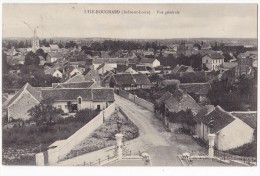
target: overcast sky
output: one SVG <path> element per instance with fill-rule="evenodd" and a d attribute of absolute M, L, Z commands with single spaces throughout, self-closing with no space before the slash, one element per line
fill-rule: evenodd
<path fill-rule="evenodd" d="M 37 33 L 40 38 L 59 37 L 96 37 L 121 38 L 177 38 L 257 38 L 257 4 L 177 4 L 157 5 L 103 5 L 73 4 L 3 4 L 3 37 L 32 37 L 32 31 L 27 25 L 31 26 L 32 29 L 38 26 Z M 145 14 L 141 15 L 137 15 L 133 14 L 129 15 L 116 14 L 90 14 L 84 13 L 84 10 L 104 10 L 102 9 L 115 10 L 139 10 L 146 11 L 150 10 L 150 15 Z M 171 14 L 167 15 L 157 14 L 156 10 L 165 11 L 179 11 L 179 14 Z"/>

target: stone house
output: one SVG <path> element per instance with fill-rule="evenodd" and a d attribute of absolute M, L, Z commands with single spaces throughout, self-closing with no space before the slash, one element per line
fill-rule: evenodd
<path fill-rule="evenodd" d="M 189 72 L 194 72 L 193 68 L 191 66 L 179 65 L 181 66 L 177 65 L 172 71 L 171 73 L 173 73 L 174 75 L 174 73 Z"/>
<path fill-rule="evenodd" d="M 57 89 L 42 89 L 42 99 L 46 99 L 50 98 L 54 100 L 53 106 L 61 109 L 66 113 L 76 112 L 77 111 L 83 109 L 102 110 L 106 108 L 112 103 L 114 102 L 114 94 L 113 89 L 109 88 L 59 88 Z"/>
<path fill-rule="evenodd" d="M 102 75 L 108 71 L 112 71 L 114 68 L 105 63 L 101 64 L 98 68 L 97 66 L 97 69 L 96 69 L 99 75 Z"/>
<path fill-rule="evenodd" d="M 179 88 L 188 93 L 191 95 L 192 94 L 194 95 L 197 102 L 206 102 L 208 99 L 207 95 L 209 91 L 211 88 L 211 87 L 210 83 L 180 83 L 179 86 Z"/>
<path fill-rule="evenodd" d="M 62 73 L 58 70 L 54 68 L 50 68 L 45 70 L 44 71 L 46 75 L 50 75 L 54 77 L 62 78 Z"/>
<path fill-rule="evenodd" d="M 89 66 L 91 67 L 85 69 L 85 70 L 82 74 L 84 77 L 86 81 L 90 81 L 94 80 L 94 81 L 99 83 L 100 81 L 100 77 L 98 71 L 93 68 L 93 66 Z"/>
<path fill-rule="evenodd" d="M 182 113 L 180 112 L 185 112 L 188 110 L 190 110 L 192 114 L 192 115 L 196 115 L 201 109 L 200 105 L 186 92 L 180 89 L 178 89 L 165 100 L 164 101 L 165 110 L 164 111 L 164 122 L 166 126 L 172 130 L 174 130 L 177 128 L 181 128 L 180 124 L 179 123 L 175 123 L 171 124 L 168 122 L 170 121 L 169 118 L 172 118 L 168 115 L 175 113 L 174 114 Z M 174 129 L 171 129 L 172 128 Z"/>
<path fill-rule="evenodd" d="M 106 64 L 114 69 L 114 68 L 118 68 L 116 67 L 121 64 L 125 64 L 129 63 L 129 62 L 128 58 L 95 58 L 92 60 L 92 64 L 94 67 L 94 69 L 96 69 L 102 64 L 106 63 Z"/>
<path fill-rule="evenodd" d="M 213 52 L 215 53 L 206 54 L 206 55 L 202 57 L 202 64 L 206 66 L 208 69 L 212 71 L 213 70 L 219 70 L 219 68 L 224 62 L 224 57 L 221 53 L 217 52 Z"/>
<path fill-rule="evenodd" d="M 243 121 L 234 114 L 227 112 L 219 106 L 214 107 L 205 107 L 195 116 L 196 124 L 194 127 L 194 133 L 201 139 L 206 142 L 208 141 L 208 134 L 213 131 L 216 135 L 215 142 L 216 149 L 224 151 L 239 147 L 247 143 L 250 143 L 253 139 L 254 129 L 249 125 Z"/>
<path fill-rule="evenodd" d="M 253 68 L 257 68 L 257 52 L 252 51 L 248 51 L 244 53 L 240 53 L 237 57 L 238 61 L 238 66 L 237 68 L 239 77 L 241 75 L 253 76 L 258 73 L 255 73 L 255 69 Z"/>
<path fill-rule="evenodd" d="M 145 65 L 143 66 L 154 68 L 160 66 L 160 63 L 157 59 L 153 58 L 141 58 L 140 63 L 139 61 L 139 65 Z"/>
<path fill-rule="evenodd" d="M 10 120 L 15 119 L 29 120 L 30 118 L 28 111 L 29 110 L 36 105 L 39 104 L 42 99 L 41 97 L 41 93 L 40 89 L 33 87 L 28 83 L 27 83 L 7 102 L 5 107 L 2 108 L 7 110 L 8 121 L 12 121 Z"/>
<path fill-rule="evenodd" d="M 110 82 L 111 78 L 114 73 L 110 71 L 107 71 L 105 74 L 100 76 L 100 83 L 102 87 L 110 87 Z"/>
<path fill-rule="evenodd" d="M 63 59 L 63 54 L 59 52 L 54 52 L 56 53 L 48 53 L 48 55 L 46 57 L 46 62 L 48 63 L 52 63 L 58 60 Z"/>
<path fill-rule="evenodd" d="M 126 90 L 143 89 L 150 89 L 151 87 L 151 83 L 147 76 L 143 74 L 120 74 L 116 75 L 113 75 L 110 81 L 110 86 L 117 90 Z"/>

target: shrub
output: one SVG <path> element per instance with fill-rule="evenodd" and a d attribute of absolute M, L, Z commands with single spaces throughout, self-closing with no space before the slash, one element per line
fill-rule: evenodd
<path fill-rule="evenodd" d="M 84 109 L 79 111 L 75 114 L 75 118 L 82 122 L 87 123 L 93 119 L 97 114 L 98 116 L 99 111 L 95 110 L 94 111 L 90 109 Z"/>

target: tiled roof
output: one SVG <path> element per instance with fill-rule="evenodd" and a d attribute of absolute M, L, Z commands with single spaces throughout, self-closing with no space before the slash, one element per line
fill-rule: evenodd
<path fill-rule="evenodd" d="M 45 61 L 44 57 L 42 56 L 38 56 L 38 57 L 40 60 L 41 61 Z"/>
<path fill-rule="evenodd" d="M 200 122 L 202 117 L 203 119 L 205 115 L 206 116 L 207 115 L 215 109 L 214 105 L 207 105 L 203 107 L 202 108 L 199 112 L 198 112 L 194 118 L 194 120 L 197 120 L 195 121 Z"/>
<path fill-rule="evenodd" d="M 222 68 L 229 69 L 236 67 L 238 64 L 237 62 L 223 62 L 223 64 L 221 66 Z"/>
<path fill-rule="evenodd" d="M 121 74 L 117 75 L 113 75 L 114 79 L 115 80 L 117 85 L 149 85 L 151 84 L 150 81 L 146 75 L 142 74 Z"/>
<path fill-rule="evenodd" d="M 41 99 L 41 92 L 39 91 L 37 91 L 37 89 L 33 87 L 28 83 L 26 83 L 15 95 L 11 98 L 7 105 L 8 106 L 12 104 L 26 89 L 37 101 L 39 101 L 40 103 Z"/>
<path fill-rule="evenodd" d="M 93 60 L 93 64 L 97 64 L 108 63 L 123 64 L 127 63 L 128 61 L 128 59 L 124 58 L 96 58 Z"/>
<path fill-rule="evenodd" d="M 224 59 L 224 57 L 221 53 L 217 52 L 212 52 L 214 53 L 206 54 L 212 59 Z"/>
<path fill-rule="evenodd" d="M 189 93 L 193 93 L 202 95 L 206 95 L 211 88 L 211 85 L 208 83 L 181 83 L 180 85 L 179 83 L 179 88 Z"/>
<path fill-rule="evenodd" d="M 257 112 L 255 111 L 245 111 L 241 112 L 237 111 L 238 112 L 231 112 L 231 114 L 238 118 L 251 127 L 251 128 L 256 129 L 257 127 Z"/>
<path fill-rule="evenodd" d="M 85 101 L 114 101 L 114 96 L 113 89 L 107 88 L 102 88 L 88 89 L 76 88 L 72 88 L 68 89 L 67 88 L 63 89 L 43 89 L 42 91 L 42 95 L 43 99 L 51 98 L 56 101 L 77 101 L 78 96 L 79 97 L 82 97 L 82 100 Z"/>
<path fill-rule="evenodd" d="M 172 71 L 172 73 L 176 73 L 185 72 L 190 68 L 192 68 L 190 66 L 180 65 L 181 66 L 177 65 Z"/>
<path fill-rule="evenodd" d="M 172 73 L 177 73 L 180 67 L 181 66 L 177 65 L 176 66 L 172 71 Z"/>
<path fill-rule="evenodd" d="M 87 81 L 89 82 L 84 82 L 68 83 L 53 83 L 52 87 L 55 88 L 88 88 L 92 86 L 94 82 L 92 81 Z M 58 86 L 60 87 L 57 87 Z"/>
<path fill-rule="evenodd" d="M 80 95 L 84 101 L 91 101 L 92 99 L 91 89 L 43 89 L 42 91 L 42 95 L 43 99 L 47 99 L 50 98 L 56 101 L 69 101 L 75 100 L 75 102 Z"/>
<path fill-rule="evenodd" d="M 157 100 L 156 101 L 158 105 L 162 105 L 164 102 L 166 100 L 173 95 L 168 91 L 166 92 Z"/>
<path fill-rule="evenodd" d="M 56 50 L 60 49 L 58 48 L 60 47 L 56 44 L 50 44 L 50 48 Z"/>
<path fill-rule="evenodd" d="M 206 78 L 206 72 L 202 71 L 197 71 L 195 72 L 184 72 L 182 73 L 182 77 L 188 76 L 187 77 L 202 78 Z"/>
<path fill-rule="evenodd" d="M 85 82 L 85 77 L 82 75 L 76 75 L 66 80 L 64 83 L 72 83 Z"/>
<path fill-rule="evenodd" d="M 91 68 L 88 68 L 81 74 L 85 76 L 86 75 L 91 71 Z"/>
<path fill-rule="evenodd" d="M 205 54 L 210 54 L 216 52 L 213 50 L 199 50 L 199 53 L 203 56 L 207 55 Z"/>
<path fill-rule="evenodd" d="M 53 73 L 56 73 L 54 72 L 58 70 L 54 68 L 49 68 L 51 69 L 47 69 L 43 72 L 45 72 L 45 74 L 53 75 Z"/>
<path fill-rule="evenodd" d="M 206 43 L 205 43 L 200 47 L 203 48 L 211 48 L 211 45 Z"/>
<path fill-rule="evenodd" d="M 177 79 L 166 79 L 167 80 L 164 80 L 160 83 L 164 86 L 173 85 L 179 85 L 180 83 L 181 82 Z"/>
<path fill-rule="evenodd" d="M 122 74 L 118 75 L 113 75 L 113 77 L 117 85 L 134 85 L 136 84 L 131 75 L 132 74 Z"/>
<path fill-rule="evenodd" d="M 103 87 L 103 89 L 99 89 L 95 88 L 96 89 L 92 89 L 93 95 L 93 101 L 114 101 L 114 94 L 113 89 L 107 89 L 109 88 L 104 89 Z"/>
<path fill-rule="evenodd" d="M 141 58 L 140 63 L 151 63 L 151 64 L 157 59 L 153 58 Z"/>
<path fill-rule="evenodd" d="M 206 125 L 208 126 L 212 118 L 213 122 L 213 127 L 214 132 L 218 132 L 231 123 L 236 119 L 232 116 L 233 115 L 223 110 L 220 106 L 216 106 L 214 110 L 207 115 L 200 118 L 200 121 Z"/>
<path fill-rule="evenodd" d="M 133 66 L 132 68 L 136 71 L 147 71 L 146 67 L 144 66 Z"/>
<path fill-rule="evenodd" d="M 148 75 L 140 74 L 132 74 L 132 76 L 134 79 L 136 83 L 136 84 L 141 85 L 150 85 L 151 83 L 147 76 Z"/>
<path fill-rule="evenodd" d="M 199 112 L 201 108 L 191 96 L 179 89 L 173 94 L 172 95 L 169 99 L 165 100 L 165 103 L 169 110 L 169 111 L 174 112 L 186 111 L 187 109 L 191 109 L 192 112 L 197 113 Z"/>
<path fill-rule="evenodd" d="M 103 63 L 97 67 L 97 71 L 98 70 L 105 66 L 105 63 Z"/>
<path fill-rule="evenodd" d="M 116 70 L 116 72 L 121 73 L 121 72 L 125 72 L 130 66 L 120 64 L 116 66 L 118 67 L 114 70 Z"/>
<path fill-rule="evenodd" d="M 191 67 L 187 66 L 181 65 L 178 71 L 179 72 L 185 72 Z"/>

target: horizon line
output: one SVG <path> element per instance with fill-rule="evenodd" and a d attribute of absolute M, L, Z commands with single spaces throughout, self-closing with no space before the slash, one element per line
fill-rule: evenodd
<path fill-rule="evenodd" d="M 86 39 L 112 39 L 117 40 L 115 39 L 128 40 L 166 40 L 183 39 L 258 39 L 258 37 L 185 37 L 167 38 L 123 38 L 117 37 L 119 38 L 111 37 L 37 37 L 40 39 L 44 39 L 49 38 L 47 39 L 56 38 L 63 38 Z M 18 38 L 23 39 L 32 38 L 34 37 L 3 37 L 2 35 L 2 39 Z"/>

